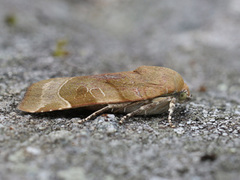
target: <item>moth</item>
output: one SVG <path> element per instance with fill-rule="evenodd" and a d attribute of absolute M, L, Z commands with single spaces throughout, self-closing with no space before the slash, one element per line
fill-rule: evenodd
<path fill-rule="evenodd" d="M 18 107 L 19 110 L 31 113 L 36 113 L 84 107 L 94 111 L 93 113 L 84 119 L 80 120 L 80 124 L 106 112 L 110 111 L 125 114 L 118 123 L 122 123 L 127 119 L 135 115 L 154 115 L 169 111 L 168 120 L 170 126 L 173 126 L 171 121 L 176 102 L 182 102 L 190 99 L 190 92 L 188 87 L 179 73 L 168 68 L 155 66 L 139 66 L 136 70 L 123 72 L 86 76 L 73 77 L 55 78 L 40 81 L 31 85 L 27 91 L 24 98 Z"/>

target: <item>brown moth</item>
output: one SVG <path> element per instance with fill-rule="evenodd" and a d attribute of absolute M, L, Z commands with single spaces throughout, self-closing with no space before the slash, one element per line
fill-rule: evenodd
<path fill-rule="evenodd" d="M 85 119 L 78 121 L 81 123 L 89 120 L 105 112 L 111 111 L 125 114 L 118 123 L 122 123 L 128 118 L 135 115 L 154 115 L 169 111 L 168 120 L 171 127 L 172 125 L 171 118 L 176 102 L 182 102 L 190 98 L 190 92 L 188 87 L 182 78 L 180 74 L 173 70 L 164 67 L 150 66 L 142 66 L 133 71 L 114 73 L 109 73 L 97 75 L 60 78 L 54 78 L 40 81 L 31 85 L 28 89 L 23 100 L 17 108 L 23 111 L 33 113 L 54 111 L 75 108 L 84 107 L 95 111 Z"/>

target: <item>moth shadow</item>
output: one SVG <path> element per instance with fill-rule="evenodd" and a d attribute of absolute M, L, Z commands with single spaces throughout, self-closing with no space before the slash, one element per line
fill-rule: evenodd
<path fill-rule="evenodd" d="M 76 108 L 72 109 L 62 110 L 49 112 L 35 113 L 31 113 L 23 112 L 21 113 L 30 115 L 35 118 L 45 118 L 54 119 L 52 120 L 59 118 L 67 118 L 65 119 L 78 118 L 83 119 L 85 118 L 94 112 L 94 110 L 90 110 L 86 108 Z M 154 119 L 158 119 L 161 121 L 166 121 L 167 123 L 168 117 L 168 112 L 164 112 L 164 113 L 153 115 L 137 115 L 132 117 L 125 121 L 123 122 L 126 123 L 130 123 L 131 121 L 135 121 L 140 119 L 144 121 L 151 121 Z M 184 111 L 187 109 L 183 106 L 178 106 L 175 110 L 173 114 L 174 121 L 182 121 L 182 117 L 186 116 L 187 113 Z M 112 114 L 115 113 L 120 120 L 124 115 L 123 113 L 115 112 L 105 112 L 102 114 L 108 114 L 108 113 Z"/>
<path fill-rule="evenodd" d="M 81 118 L 81 119 L 86 117 L 92 113 L 93 111 L 81 108 L 74 108 L 76 109 L 71 109 L 63 110 L 48 112 L 34 113 L 30 113 L 24 112 L 24 114 L 28 114 L 32 116 L 32 117 L 41 118 L 49 118 L 53 119 L 58 118 L 64 118 L 68 119 L 75 118 Z"/>

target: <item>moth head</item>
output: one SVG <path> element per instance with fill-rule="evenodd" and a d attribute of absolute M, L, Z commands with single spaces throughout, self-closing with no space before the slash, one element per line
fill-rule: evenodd
<path fill-rule="evenodd" d="M 179 92 L 178 98 L 180 102 L 186 101 L 191 99 L 191 95 L 188 87 L 185 83 L 183 89 L 180 93 Z"/>
<path fill-rule="evenodd" d="M 179 97 L 178 98 L 180 102 L 187 100 L 188 96 L 188 93 L 185 91 L 183 91 L 179 93 Z"/>

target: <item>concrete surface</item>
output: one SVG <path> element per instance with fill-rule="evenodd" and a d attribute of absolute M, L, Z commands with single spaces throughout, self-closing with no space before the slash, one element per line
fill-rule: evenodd
<path fill-rule="evenodd" d="M 198 180 L 202 179 L 231 180 L 237 180 L 240 176 L 240 80 L 240 0 L 181 0 L 148 0 L 78 0 L 0 0 L 0 158 L 0 180 L 37 179 L 41 180 L 50 179 L 58 180 L 83 179 L 93 180 L 132 179 L 145 179 L 152 180 L 171 179 Z M 84 75 L 132 70 L 141 65 L 152 65 L 169 67 L 179 72 L 189 85 L 194 98 L 191 102 L 179 105 L 173 117 L 176 128 L 167 127 L 167 115 L 161 115 L 153 117 L 134 117 L 120 127 L 117 122 L 122 115 L 115 115 L 101 116 L 92 121 L 79 125 L 76 121 L 87 116 L 78 111 L 50 113 L 33 115 L 21 112 L 15 108 L 22 99 L 27 87 L 32 83 L 46 78 Z M 62 42 L 66 44 L 63 49 L 55 47 Z M 64 55 L 55 55 L 59 49 Z"/>

